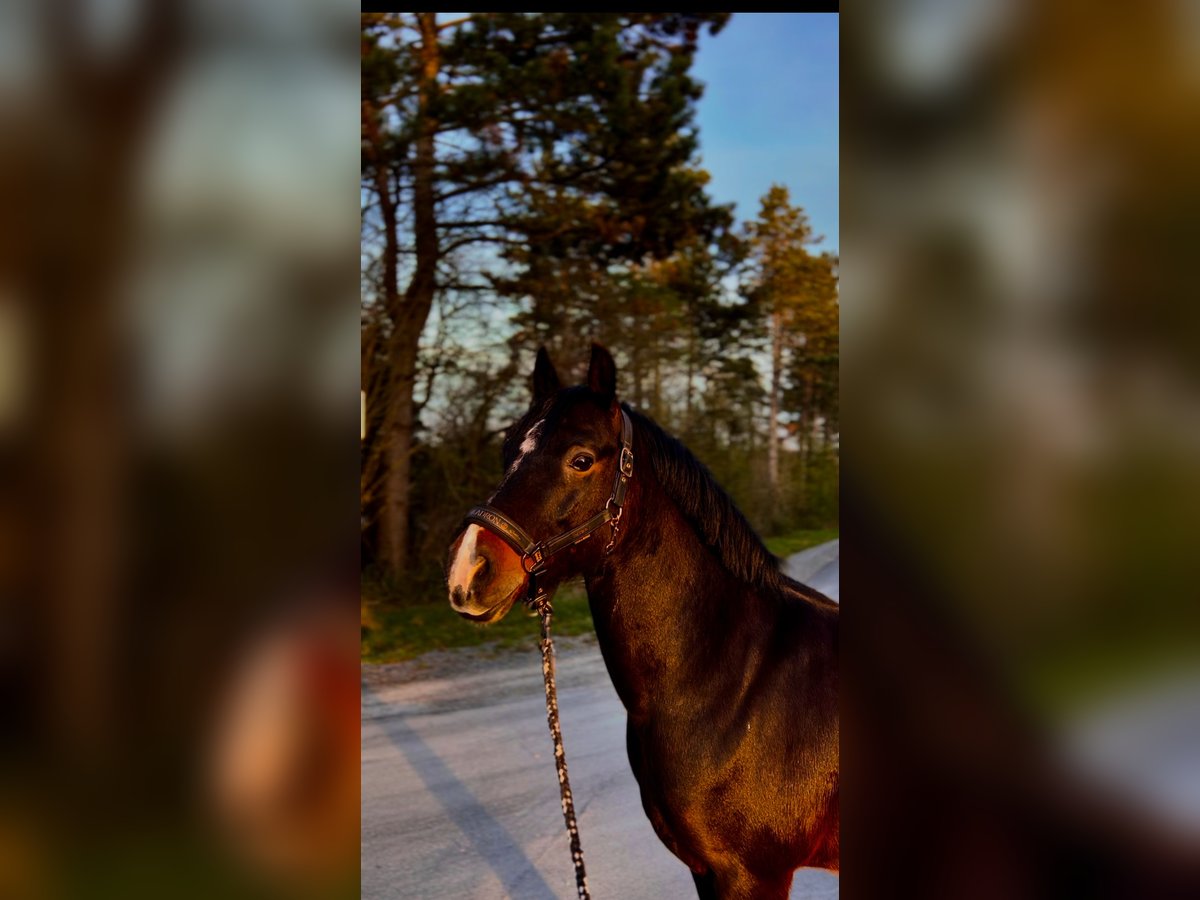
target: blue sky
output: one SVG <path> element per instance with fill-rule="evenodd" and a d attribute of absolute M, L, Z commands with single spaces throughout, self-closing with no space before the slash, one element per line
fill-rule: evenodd
<path fill-rule="evenodd" d="M 826 237 L 816 248 L 838 250 L 838 14 L 790 13 L 735 13 L 718 37 L 703 36 L 691 73 L 707 86 L 697 109 L 703 167 L 711 174 L 710 193 L 718 203 L 736 202 L 735 214 L 740 222 L 757 215 L 759 200 L 774 181 L 788 186 L 793 203 L 804 207 L 817 234 Z"/>

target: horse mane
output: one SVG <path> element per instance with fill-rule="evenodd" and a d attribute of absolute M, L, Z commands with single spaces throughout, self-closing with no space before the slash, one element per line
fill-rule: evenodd
<path fill-rule="evenodd" d="M 789 577 L 782 571 L 780 559 L 770 552 L 734 502 L 703 463 L 699 461 L 685 445 L 644 414 L 622 403 L 635 425 L 634 456 L 638 462 L 646 458 L 659 484 L 691 524 L 705 545 L 714 552 L 724 568 L 731 574 L 751 586 L 785 598 L 799 597 L 823 605 L 833 605 L 831 601 L 815 590 Z"/>

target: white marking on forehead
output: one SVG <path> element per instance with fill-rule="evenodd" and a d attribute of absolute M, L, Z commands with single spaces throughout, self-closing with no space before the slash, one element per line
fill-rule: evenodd
<path fill-rule="evenodd" d="M 539 420 L 527 431 L 523 440 L 519 448 L 519 452 L 506 474 L 506 478 L 515 472 L 525 457 L 536 449 L 537 442 L 540 436 L 544 420 Z"/>
<path fill-rule="evenodd" d="M 476 541 L 482 527 L 476 524 L 470 524 L 460 544 L 451 568 L 449 579 L 451 589 L 458 587 L 467 590 L 476 572 L 483 564 L 483 558 L 476 559 Z"/>
<path fill-rule="evenodd" d="M 489 497 L 487 502 L 490 504 L 511 477 L 517 470 L 526 456 L 535 450 L 544 422 L 544 418 L 534 423 L 527 431 L 519 448 L 518 454 L 506 472 L 501 482 Z"/>
<path fill-rule="evenodd" d="M 526 433 L 524 440 L 520 446 L 520 453 L 523 455 L 533 451 L 540 436 L 541 430 L 544 423 L 544 419 L 536 422 Z"/>

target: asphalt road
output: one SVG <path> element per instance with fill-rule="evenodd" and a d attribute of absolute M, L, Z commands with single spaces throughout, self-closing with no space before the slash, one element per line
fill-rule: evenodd
<path fill-rule="evenodd" d="M 476 658 L 456 674 L 398 684 L 362 687 L 362 795 L 361 892 L 369 900 L 401 898 L 573 898 L 576 893 L 546 724 L 538 653 L 531 642 L 530 651 L 482 661 Z M 599 900 L 618 898 L 693 898 L 695 894 L 688 870 L 660 844 L 643 812 L 624 748 L 625 717 L 594 642 L 558 642 L 558 688 L 563 734 L 592 895 Z M 791 557 L 788 571 L 837 597 L 837 542 Z M 836 898 L 839 884 L 838 876 L 818 870 L 799 870 L 791 897 Z"/>

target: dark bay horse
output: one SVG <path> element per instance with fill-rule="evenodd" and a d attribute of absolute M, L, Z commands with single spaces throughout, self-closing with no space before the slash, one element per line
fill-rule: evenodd
<path fill-rule="evenodd" d="M 533 403 L 507 435 L 504 447 L 506 474 L 485 508 L 549 551 L 536 566 L 492 526 L 470 523 L 457 537 L 450 550 L 448 581 L 451 606 L 464 617 L 483 622 L 498 621 L 527 592 L 530 567 L 544 589 L 582 573 L 603 658 L 627 714 L 627 751 L 647 815 L 662 842 L 691 869 L 700 898 L 786 898 L 796 867 L 839 868 L 838 606 L 823 595 L 787 577 L 722 488 L 683 445 L 646 417 L 617 402 L 615 365 L 608 351 L 593 345 L 587 384 L 564 389 L 544 349 L 539 351 L 533 377 Z M 574 529 L 590 529 L 585 539 L 554 542 Z"/>

